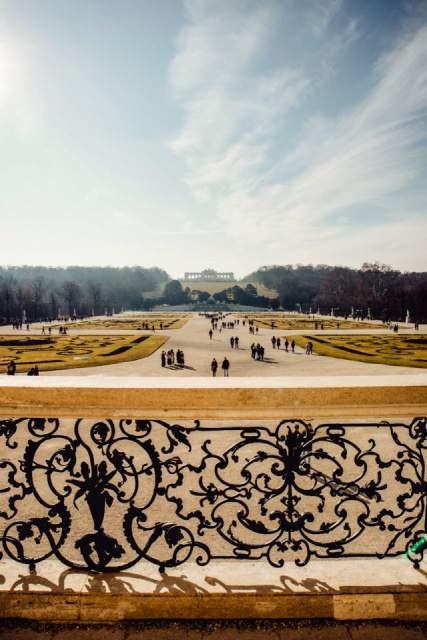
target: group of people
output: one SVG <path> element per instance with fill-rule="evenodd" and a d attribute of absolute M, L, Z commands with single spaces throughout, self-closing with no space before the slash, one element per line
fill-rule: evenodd
<path fill-rule="evenodd" d="M 308 355 L 312 355 L 313 349 L 313 345 L 311 341 L 308 341 L 306 344 L 306 348 L 305 353 Z"/>
<path fill-rule="evenodd" d="M 229 361 L 225 356 L 222 363 L 222 369 L 224 377 L 228 377 L 229 375 L 230 363 Z M 217 361 L 214 357 L 211 364 L 211 369 L 213 377 L 216 377 L 216 375 L 218 368 L 218 363 Z"/>
<path fill-rule="evenodd" d="M 7 375 L 11 375 L 14 376 L 16 372 L 16 364 L 14 360 L 12 360 L 8 363 L 7 368 Z M 39 371 L 37 363 L 27 374 L 27 376 L 39 376 Z"/>
<path fill-rule="evenodd" d="M 22 330 L 23 324 L 22 320 L 18 322 L 11 323 L 14 330 Z M 29 331 L 30 331 L 30 324 L 28 323 L 26 323 L 26 330 Z"/>
<path fill-rule="evenodd" d="M 175 355 L 173 348 L 168 351 L 162 351 L 161 356 L 161 367 L 171 366 L 175 364 L 175 363 L 180 366 L 184 366 L 185 362 L 184 353 L 182 350 L 178 349 Z"/>
<path fill-rule="evenodd" d="M 291 351 L 295 353 L 295 342 L 293 339 L 290 343 L 287 338 L 286 338 L 284 342 L 285 351 L 289 351 L 289 346 L 291 346 Z M 276 338 L 274 335 L 271 339 L 273 350 L 277 345 L 277 349 L 280 349 L 281 344 L 281 340 L 279 336 L 276 340 Z"/>
<path fill-rule="evenodd" d="M 62 326 L 62 324 L 59 328 L 58 333 L 61 335 L 68 335 L 68 328 L 66 325 Z M 46 330 L 45 326 L 42 326 L 41 333 L 42 335 L 46 335 Z M 49 325 L 48 330 L 48 334 L 51 335 L 52 333 L 52 329 Z"/>
<path fill-rule="evenodd" d="M 225 329 L 234 329 L 235 325 L 239 325 L 239 321 L 238 318 L 235 322 L 231 321 L 232 322 L 222 322 L 222 328 Z"/>
<path fill-rule="evenodd" d="M 143 322 L 141 328 L 143 330 L 150 330 L 150 326 L 149 326 L 148 322 Z M 155 332 L 155 327 L 153 323 L 151 326 L 151 332 Z M 161 321 L 159 324 L 161 331 L 163 328 L 163 324 Z"/>
<path fill-rule="evenodd" d="M 236 337 L 232 337 L 230 338 L 230 342 L 231 348 L 239 348 L 239 339 L 237 335 Z"/>
<path fill-rule="evenodd" d="M 258 334 L 259 329 L 258 326 L 250 325 L 249 326 L 249 333 L 254 334 Z"/>
<path fill-rule="evenodd" d="M 263 361 L 264 357 L 265 349 L 259 343 L 256 345 L 252 342 L 251 349 L 251 358 Z"/>
<path fill-rule="evenodd" d="M 35 367 L 30 369 L 30 370 L 27 374 L 27 376 L 38 376 L 39 374 L 39 370 L 37 365 L 35 365 Z"/>

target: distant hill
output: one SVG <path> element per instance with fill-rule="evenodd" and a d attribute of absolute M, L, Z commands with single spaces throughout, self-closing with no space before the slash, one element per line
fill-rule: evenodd
<path fill-rule="evenodd" d="M 217 282 L 186 281 L 180 280 L 181 284 L 184 290 L 188 287 L 192 290 L 205 291 L 212 295 L 226 289 L 238 286 L 244 289 L 248 284 L 252 284 L 257 290 L 258 295 L 270 298 L 277 298 L 277 291 L 269 288 L 258 282 L 253 281 L 249 282 L 249 281 L 242 282 L 242 281 L 227 282 L 215 281 Z"/>

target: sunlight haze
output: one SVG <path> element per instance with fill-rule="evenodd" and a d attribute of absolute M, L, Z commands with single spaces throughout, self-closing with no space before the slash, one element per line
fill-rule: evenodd
<path fill-rule="evenodd" d="M 210 267 L 243 276 L 263 265 L 309 263 L 358 267 L 364 262 L 380 261 L 402 270 L 426 270 L 427 3 L 391 0 L 311 0 L 296 2 L 289 0 L 113 0 L 0 0 L 0 170 L 1 265 L 158 265 L 174 277 Z"/>

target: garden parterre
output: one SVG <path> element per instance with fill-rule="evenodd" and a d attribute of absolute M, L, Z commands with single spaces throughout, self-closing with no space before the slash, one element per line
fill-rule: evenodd
<path fill-rule="evenodd" d="M 13 359 L 18 373 L 27 372 L 37 364 L 39 371 L 48 371 L 72 368 L 90 367 L 129 361 L 145 358 L 151 354 L 168 340 L 168 336 L 162 335 L 154 335 L 142 336 L 135 335 L 69 336 L 53 335 L 49 336 L 24 336 L 20 337 L 0 336 L 0 368 L 5 372 L 8 363 Z"/>
<path fill-rule="evenodd" d="M 297 345 L 304 348 L 309 340 L 313 345 L 313 352 L 323 356 L 381 364 L 427 368 L 427 336 L 416 334 L 392 335 L 327 335 L 323 336 L 315 335 L 302 335 L 286 336 L 290 343 L 293 339 Z"/>

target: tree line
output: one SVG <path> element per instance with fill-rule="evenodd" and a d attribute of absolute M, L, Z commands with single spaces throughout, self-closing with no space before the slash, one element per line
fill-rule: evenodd
<path fill-rule="evenodd" d="M 256 287 L 252 284 L 248 284 L 243 287 L 236 285 L 215 293 L 211 296 L 208 292 L 195 289 L 190 290 L 190 287 L 183 288 L 180 280 L 172 280 L 165 285 L 162 297 L 158 300 L 158 304 L 179 305 L 198 302 L 203 303 L 215 302 L 232 304 L 233 303 L 250 306 L 256 306 L 269 308 L 277 303 L 277 308 L 279 304 L 277 300 L 275 304 L 267 297 L 258 295 Z"/>
<path fill-rule="evenodd" d="M 82 267 L 74 266 L 66 267 L 10 266 L 0 268 L 0 322 L 5 323 L 19 320 L 25 315 L 29 322 L 43 318 L 55 318 L 59 315 L 73 315 L 74 311 L 79 315 L 90 315 L 93 310 L 96 315 L 112 312 L 113 307 L 117 313 L 122 309 L 144 310 L 152 308 L 154 301 L 153 297 L 160 294 L 164 285 L 171 278 L 166 272 L 158 267 L 146 268 L 138 266 L 130 267 Z"/>
<path fill-rule="evenodd" d="M 364 263 L 360 269 L 337 266 L 319 265 L 307 265 L 265 266 L 246 276 L 244 280 L 257 281 L 270 288 L 276 289 L 280 306 L 287 310 L 300 310 L 307 313 L 312 309 L 313 313 L 318 311 L 329 314 L 333 310 L 336 315 L 349 316 L 353 311 L 354 315 L 367 317 L 369 312 L 372 317 L 385 320 L 404 320 L 408 310 L 413 321 L 423 322 L 427 321 L 427 272 L 401 272 L 379 262 Z"/>
<path fill-rule="evenodd" d="M 369 316 L 386 320 L 404 320 L 408 309 L 412 320 L 420 322 L 427 322 L 427 272 L 400 272 L 387 265 L 377 262 L 363 264 L 360 269 L 323 265 L 275 265 L 262 267 L 242 279 L 241 286 L 235 285 L 213 294 L 213 300 L 225 303 L 284 309 L 289 311 L 316 312 L 346 316 L 350 315 Z M 0 323 L 16 321 L 25 316 L 30 321 L 63 315 L 90 315 L 93 310 L 96 315 L 122 310 L 149 310 L 156 304 L 178 305 L 196 301 L 207 302 L 212 298 L 206 291 L 184 289 L 178 280 L 172 280 L 166 272 L 160 268 L 128 267 L 48 267 L 18 266 L 14 267 L 0 267 Z M 251 282 L 258 282 L 269 288 L 277 291 L 277 298 L 260 297 Z"/>

